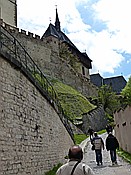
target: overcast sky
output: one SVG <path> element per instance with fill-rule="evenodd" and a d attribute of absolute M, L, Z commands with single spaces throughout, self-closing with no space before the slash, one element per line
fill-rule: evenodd
<path fill-rule="evenodd" d="M 92 61 L 92 65 L 93 67 L 90 73 L 98 73 L 105 78 L 110 77 L 122 75 L 128 80 L 129 76 L 131 76 L 131 23 L 130 19 L 131 13 L 131 4 L 130 0 L 65 0 L 17 0 L 18 12 L 18 27 L 27 31 L 33 32 L 35 34 L 42 36 L 51 21 L 53 25 L 55 21 L 55 14 L 56 4 L 58 11 L 59 17 L 61 24 L 61 29 L 69 38 L 76 46 L 81 52 L 86 52 Z"/>

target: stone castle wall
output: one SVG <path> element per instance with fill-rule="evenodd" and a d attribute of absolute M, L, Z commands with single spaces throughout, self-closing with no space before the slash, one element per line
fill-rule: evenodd
<path fill-rule="evenodd" d="M 6 174 L 21 175 L 29 174 L 34 175 L 42 175 L 46 171 L 47 171 L 60 162 L 64 162 L 64 156 L 66 156 L 69 148 L 74 143 L 61 121 L 58 115 L 52 107 L 47 101 L 34 86 L 20 71 L 16 69 L 11 65 L 4 59 L 0 56 L 0 121 L 0 174 L 2 175 Z"/>
<path fill-rule="evenodd" d="M 91 96 L 97 96 L 97 87 L 92 84 L 89 79 L 88 79 L 75 71 L 74 70 L 67 62 L 66 60 L 62 59 L 59 55 L 59 41 L 55 38 L 49 38 L 49 40 L 48 41 L 44 40 L 42 41 L 38 35 L 34 35 L 33 33 L 27 32 L 23 30 L 20 31 L 19 29 L 12 27 L 6 24 L 5 25 L 5 26 L 18 40 L 26 50 L 32 58 L 34 61 L 42 71 L 43 73 L 52 77 L 58 78 L 60 80 L 64 83 L 71 86 L 76 89 L 84 95 L 88 97 Z"/>
<path fill-rule="evenodd" d="M 131 153 L 131 140 L 128 138 L 130 138 L 131 128 L 131 106 L 128 106 L 124 109 L 120 109 L 120 110 L 115 112 L 114 114 L 115 128 L 115 134 L 119 141 L 120 147 L 127 152 Z"/>
<path fill-rule="evenodd" d="M 99 105 L 97 109 L 91 111 L 91 112 L 84 114 L 83 115 L 83 126 L 82 126 L 84 133 L 89 134 L 87 133 L 88 131 L 90 125 L 94 130 L 95 131 L 99 131 L 103 129 L 105 129 L 106 125 L 107 125 L 107 121 L 105 117 L 105 113 L 104 109 L 102 105 Z"/>

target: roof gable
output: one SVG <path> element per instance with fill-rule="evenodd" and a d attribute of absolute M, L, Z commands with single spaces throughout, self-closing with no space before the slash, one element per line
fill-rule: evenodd
<path fill-rule="evenodd" d="M 56 29 L 54 25 L 50 23 L 47 29 L 44 34 L 43 33 L 42 39 L 47 37 L 50 36 L 54 36 L 59 38 L 59 34 Z"/>
<path fill-rule="evenodd" d="M 99 87 L 101 87 L 103 84 L 103 79 L 100 75 L 99 72 L 98 74 L 94 74 L 90 75 L 90 79 L 93 84 Z"/>
<path fill-rule="evenodd" d="M 84 66 L 88 69 L 91 69 L 92 67 L 91 63 L 92 61 L 88 56 L 86 53 L 81 53 L 77 48 L 66 35 L 62 32 L 60 28 L 60 24 L 57 11 L 56 12 L 56 20 L 55 25 L 54 25 L 50 23 L 47 29 L 43 35 L 41 39 L 44 40 L 44 38 L 46 38 L 50 36 L 56 37 L 61 41 L 65 43 L 69 46 L 70 50 L 77 55 L 80 61 L 83 65 Z"/>
<path fill-rule="evenodd" d="M 116 76 L 118 77 L 105 78 L 104 80 L 104 84 L 110 85 L 112 87 L 113 91 L 117 92 L 115 93 L 120 93 L 125 86 L 127 82 L 126 81 L 123 76 Z"/>
<path fill-rule="evenodd" d="M 99 87 L 101 87 L 103 85 L 108 85 L 112 87 L 112 90 L 118 94 L 120 93 L 125 86 L 127 82 L 126 81 L 123 76 L 119 76 L 107 78 L 102 78 L 99 73 L 98 74 L 94 74 L 90 75 L 90 79 L 92 83 Z"/>
<path fill-rule="evenodd" d="M 70 40 L 62 31 L 57 31 L 56 27 L 52 24 L 50 23 L 47 29 L 43 35 L 42 38 L 43 39 L 49 36 L 55 36 L 56 37 L 60 40 L 69 44 L 75 48 L 77 49 L 77 48 Z"/>

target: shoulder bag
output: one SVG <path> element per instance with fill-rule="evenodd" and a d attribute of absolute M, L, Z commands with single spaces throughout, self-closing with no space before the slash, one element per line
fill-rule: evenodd
<path fill-rule="evenodd" d="M 74 166 L 72 170 L 71 175 L 73 175 L 75 169 L 80 162 L 79 160 Z"/>

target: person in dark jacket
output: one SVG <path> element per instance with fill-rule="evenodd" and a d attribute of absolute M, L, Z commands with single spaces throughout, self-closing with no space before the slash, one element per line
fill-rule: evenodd
<path fill-rule="evenodd" d="M 111 133 L 110 132 L 106 139 L 106 147 L 107 151 L 110 151 L 110 155 L 112 163 L 112 165 L 118 164 L 117 163 L 117 162 L 116 158 L 117 160 L 116 155 L 116 149 L 119 149 L 119 143 L 116 137 Z"/>
<path fill-rule="evenodd" d="M 90 138 L 90 140 L 92 140 L 94 131 L 91 127 L 90 125 L 88 131 Z"/>
<path fill-rule="evenodd" d="M 109 124 L 107 124 L 106 129 L 106 130 L 108 134 L 113 131 L 113 129 L 111 125 Z"/>

